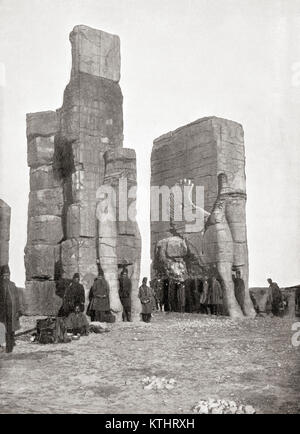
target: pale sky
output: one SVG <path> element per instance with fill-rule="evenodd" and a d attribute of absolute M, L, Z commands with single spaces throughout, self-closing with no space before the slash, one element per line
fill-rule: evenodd
<path fill-rule="evenodd" d="M 149 193 L 150 173 L 150 156 L 153 139 L 171 130 L 205 116 L 215 115 L 243 123 L 245 133 L 247 188 L 248 197 L 247 210 L 248 241 L 250 264 L 250 286 L 266 286 L 266 278 L 270 276 L 282 286 L 300 284 L 300 109 L 300 0 L 0 0 L 0 197 L 12 207 L 10 262 L 13 280 L 22 287 L 25 279 L 23 253 L 26 242 L 27 212 L 29 185 L 25 116 L 27 112 L 54 110 L 61 106 L 64 89 L 69 80 L 71 61 L 71 49 L 68 37 L 74 25 L 83 24 L 119 35 L 121 39 L 121 86 L 124 97 L 124 146 L 134 148 L 137 153 L 138 175 L 138 218 L 143 238 L 142 275 L 149 275 L 150 263 Z"/>

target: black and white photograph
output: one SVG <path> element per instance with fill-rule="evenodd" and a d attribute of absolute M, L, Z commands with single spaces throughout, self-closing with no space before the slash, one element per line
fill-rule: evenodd
<path fill-rule="evenodd" d="M 204 415 L 300 414 L 300 0 L 0 0 L 0 414 L 101 414 L 102 428 L 106 430 L 187 429 L 198 430 Z"/>

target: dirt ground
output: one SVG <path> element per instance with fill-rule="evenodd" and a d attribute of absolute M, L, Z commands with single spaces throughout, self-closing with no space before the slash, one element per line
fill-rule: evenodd
<path fill-rule="evenodd" d="M 166 313 L 155 313 L 151 323 L 123 323 L 110 325 L 110 333 L 94 334 L 66 344 L 39 345 L 29 342 L 28 337 L 19 338 L 13 354 L 0 353 L 0 413 L 179 413 L 191 413 L 193 405 L 201 399 L 213 398 L 231 400 L 254 407 L 258 413 L 300 413 L 300 347 L 292 347 L 292 320 L 276 318 L 259 319 L 234 322 L 227 318 L 212 318 L 206 315 Z M 142 379 L 152 375 L 176 380 L 174 390 L 143 390 Z M 34 318 L 24 318 L 23 327 L 28 328 L 35 322 Z"/>

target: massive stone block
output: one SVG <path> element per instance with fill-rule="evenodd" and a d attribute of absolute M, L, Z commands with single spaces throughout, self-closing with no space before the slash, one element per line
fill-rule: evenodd
<path fill-rule="evenodd" d="M 100 30 L 93 29 L 83 25 L 79 25 L 74 27 L 74 28 L 70 35 L 70 39 L 72 46 L 72 75 L 78 72 L 82 72 L 107 79 L 117 82 L 120 80 L 120 41 L 118 36 L 110 34 Z"/>
<path fill-rule="evenodd" d="M 25 251 L 25 260 L 26 280 L 31 280 L 44 278 L 53 280 L 55 277 L 55 273 L 56 265 L 59 261 L 59 247 L 54 245 L 44 244 L 27 245 Z"/>
<path fill-rule="evenodd" d="M 39 190 L 50 189 L 63 186 L 61 180 L 52 165 L 43 165 L 36 168 L 30 168 L 30 191 L 35 191 Z"/>
<path fill-rule="evenodd" d="M 26 115 L 26 119 L 27 129 L 26 133 L 29 140 L 37 136 L 43 136 L 45 137 L 53 135 L 58 131 L 59 127 L 59 120 L 56 112 L 52 111 L 43 111 L 45 112 L 29 113 Z"/>
<path fill-rule="evenodd" d="M 84 285 L 87 295 L 98 273 L 97 265 L 96 242 L 95 238 L 82 238 L 77 238 L 69 239 L 61 243 L 61 262 L 63 270 L 66 274 L 66 278 L 72 278 L 75 273 L 79 273 L 81 282 Z"/>
<path fill-rule="evenodd" d="M 167 186 L 172 189 L 175 185 L 183 190 L 183 186 L 203 187 L 203 204 L 194 204 L 195 198 L 192 194 L 193 187 L 190 187 L 190 193 L 188 197 L 183 197 L 183 209 L 200 210 L 199 226 L 191 224 L 185 217 L 179 221 L 151 221 L 151 246 L 152 258 L 155 259 L 155 250 L 158 242 L 175 234 L 185 238 L 193 264 L 193 272 L 200 278 L 210 270 L 217 269 L 218 277 L 224 282 L 227 307 L 232 316 L 240 316 L 241 313 L 234 296 L 231 275 L 234 270 L 240 271 L 248 288 L 248 257 L 245 208 L 246 200 L 245 171 L 245 155 L 242 126 L 235 122 L 215 117 L 210 117 L 201 119 L 162 136 L 154 141 L 151 159 L 151 186 Z M 245 305 L 246 312 L 252 316 L 254 312 L 247 290 Z M 161 204 L 152 201 L 152 211 L 156 211 Z"/>
<path fill-rule="evenodd" d="M 50 135 L 52 136 L 44 137 L 40 136 L 36 136 L 28 141 L 28 167 L 38 167 L 47 164 L 52 164 L 53 160 L 54 152 L 54 135 Z"/>
<path fill-rule="evenodd" d="M 0 266 L 9 264 L 9 249 L 10 231 L 11 209 L 4 201 L 0 199 Z"/>
<path fill-rule="evenodd" d="M 30 192 L 29 197 L 29 202 L 28 215 L 31 217 L 44 215 L 48 215 L 61 216 L 62 214 L 64 204 L 63 195 L 63 191 L 61 187 L 55 188 L 38 190 Z"/>
<path fill-rule="evenodd" d="M 56 316 L 62 303 L 62 299 L 56 295 L 56 283 L 53 281 L 40 281 L 36 280 L 34 281 L 27 281 L 25 284 L 25 288 L 20 289 L 20 297 L 22 314 L 30 316 L 40 315 L 47 316 Z"/>
<path fill-rule="evenodd" d="M 34 217 L 29 217 L 28 224 L 28 243 L 32 245 L 35 244 L 45 244 L 56 245 L 61 241 L 63 237 L 63 233 L 61 217 L 59 217 L 52 215 L 41 215 Z"/>
<path fill-rule="evenodd" d="M 95 200 L 88 202 L 88 201 L 72 204 L 69 206 L 67 216 L 67 238 L 91 237 L 92 238 L 96 237 L 96 224 L 95 220 L 96 212 L 96 205 Z"/>
<path fill-rule="evenodd" d="M 63 105 L 60 111 L 61 123 L 60 134 L 68 140 L 73 141 L 74 157 L 75 163 L 97 164 L 96 160 L 97 154 L 100 150 L 105 151 L 111 147 L 118 147 L 122 146 L 123 140 L 123 109 L 122 111 L 123 98 L 121 90 L 118 84 L 100 77 L 96 77 L 88 74 L 81 73 L 74 76 L 66 88 L 64 95 Z"/>

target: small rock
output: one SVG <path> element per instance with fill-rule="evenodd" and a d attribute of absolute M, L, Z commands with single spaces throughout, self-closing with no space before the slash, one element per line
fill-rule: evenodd
<path fill-rule="evenodd" d="M 246 405 L 245 408 L 245 413 L 248 414 L 254 414 L 256 413 L 255 409 L 251 406 L 250 405 Z"/>

